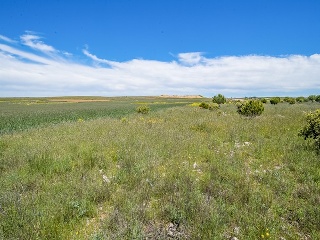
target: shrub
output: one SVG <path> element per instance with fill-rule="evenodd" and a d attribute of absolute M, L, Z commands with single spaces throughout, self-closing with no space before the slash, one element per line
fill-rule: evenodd
<path fill-rule="evenodd" d="M 200 108 L 208 109 L 209 108 L 209 104 L 204 102 L 201 102 L 199 105 Z"/>
<path fill-rule="evenodd" d="M 301 97 L 297 97 L 296 100 L 295 98 L 296 102 L 301 103 L 309 101 L 308 100 L 302 96 L 299 96 Z"/>
<path fill-rule="evenodd" d="M 287 102 L 290 104 L 295 104 L 296 102 L 297 101 L 293 98 L 289 98 Z"/>
<path fill-rule="evenodd" d="M 310 95 L 309 97 L 308 95 L 308 100 L 313 102 L 316 101 L 317 96 L 315 95 Z"/>
<path fill-rule="evenodd" d="M 215 103 L 211 103 L 210 105 L 209 103 L 209 108 L 207 109 L 212 110 L 218 110 L 220 108 L 219 104 Z"/>
<path fill-rule="evenodd" d="M 150 109 L 147 105 L 144 105 L 137 107 L 136 110 L 137 113 L 147 114 L 150 110 Z"/>
<path fill-rule="evenodd" d="M 200 108 L 212 110 L 216 110 L 220 108 L 219 104 L 215 103 L 211 103 L 211 104 L 203 102 L 202 101 L 199 105 Z"/>
<path fill-rule="evenodd" d="M 266 98 L 262 98 L 260 101 L 263 103 L 267 103 L 267 99 Z"/>
<path fill-rule="evenodd" d="M 320 95 L 317 95 L 315 99 L 315 101 L 320 102 Z"/>
<path fill-rule="evenodd" d="M 282 100 L 285 102 L 289 102 L 291 98 L 290 97 L 286 97 Z"/>
<path fill-rule="evenodd" d="M 278 104 L 280 101 L 280 97 L 274 97 L 270 99 L 270 103 L 274 105 Z"/>
<path fill-rule="evenodd" d="M 291 104 L 295 104 L 296 103 L 296 99 L 291 97 L 285 97 L 283 100 L 283 101 L 288 103 Z"/>
<path fill-rule="evenodd" d="M 212 100 L 213 103 L 216 103 L 220 105 L 220 104 L 224 104 L 226 102 L 226 98 L 223 96 L 225 95 L 219 94 L 215 96 L 214 96 Z"/>
<path fill-rule="evenodd" d="M 195 107 L 199 107 L 200 103 L 199 102 L 195 102 L 189 105 L 190 106 Z"/>
<path fill-rule="evenodd" d="M 313 138 L 315 141 L 315 145 L 318 151 L 319 149 L 320 151 L 320 109 L 317 110 L 313 112 L 311 112 L 306 115 L 306 118 L 307 124 L 300 130 L 299 135 L 304 137 L 305 141 L 308 138 Z"/>
<path fill-rule="evenodd" d="M 264 110 L 264 108 L 263 103 L 259 100 L 249 100 L 242 103 L 238 103 L 237 106 L 238 109 L 237 112 L 242 115 L 250 117 L 254 117 L 260 115 L 261 115 Z"/>

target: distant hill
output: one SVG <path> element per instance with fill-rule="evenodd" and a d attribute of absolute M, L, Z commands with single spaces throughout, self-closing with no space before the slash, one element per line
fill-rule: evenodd
<path fill-rule="evenodd" d="M 158 97 L 167 98 L 203 98 L 203 96 L 199 95 L 161 95 Z"/>

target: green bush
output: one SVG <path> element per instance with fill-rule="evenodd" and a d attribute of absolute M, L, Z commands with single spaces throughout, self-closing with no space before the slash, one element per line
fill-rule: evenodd
<path fill-rule="evenodd" d="M 262 98 L 260 101 L 263 103 L 267 103 L 267 99 L 266 98 Z"/>
<path fill-rule="evenodd" d="M 274 105 L 278 104 L 280 101 L 280 97 L 274 97 L 270 99 L 270 103 Z"/>
<path fill-rule="evenodd" d="M 137 113 L 147 114 L 150 110 L 150 109 L 147 105 L 144 105 L 137 107 L 136 110 Z"/>
<path fill-rule="evenodd" d="M 291 98 L 290 97 L 286 97 L 282 100 L 285 102 L 289 102 L 289 101 Z"/>
<path fill-rule="evenodd" d="M 211 103 L 210 105 L 209 103 L 209 108 L 207 109 L 212 110 L 218 110 L 220 108 L 219 104 L 215 103 Z"/>
<path fill-rule="evenodd" d="M 226 98 L 223 96 L 225 95 L 219 94 L 215 96 L 214 96 L 212 100 L 213 103 L 216 103 L 220 105 L 221 104 L 227 103 L 226 102 Z"/>
<path fill-rule="evenodd" d="M 320 150 L 320 109 L 317 110 L 313 112 L 311 112 L 306 115 L 306 118 L 307 124 L 300 130 L 299 135 L 303 137 L 304 137 L 305 141 L 307 138 L 311 138 L 315 140 L 315 143 L 317 150 Z"/>
<path fill-rule="evenodd" d="M 264 110 L 264 108 L 263 103 L 259 100 L 249 100 L 242 103 L 238 103 L 237 106 L 237 112 L 242 115 L 250 117 L 254 117 L 260 115 L 261 115 Z"/>
<path fill-rule="evenodd" d="M 295 99 L 297 103 L 301 103 L 309 101 L 308 100 L 308 99 L 302 96 L 301 96 L 299 97 L 298 97 Z"/>
<path fill-rule="evenodd" d="M 296 99 L 291 97 L 285 97 L 283 100 L 283 101 L 288 103 L 291 104 L 295 104 L 296 103 Z"/>
<path fill-rule="evenodd" d="M 211 104 L 203 102 L 202 101 L 199 105 L 200 108 L 212 110 L 216 110 L 220 108 L 219 104 L 215 103 L 211 103 Z"/>
<path fill-rule="evenodd" d="M 208 109 L 209 108 L 209 104 L 204 102 L 201 102 L 199 105 L 200 108 Z"/>
<path fill-rule="evenodd" d="M 315 99 L 315 101 L 320 102 L 320 95 L 317 95 Z"/>
<path fill-rule="evenodd" d="M 293 98 L 289 98 L 287 102 L 290 104 L 295 104 L 296 102 L 297 101 Z"/>
<path fill-rule="evenodd" d="M 317 96 L 315 95 L 310 95 L 309 97 L 308 95 L 308 100 L 313 102 L 316 101 Z"/>

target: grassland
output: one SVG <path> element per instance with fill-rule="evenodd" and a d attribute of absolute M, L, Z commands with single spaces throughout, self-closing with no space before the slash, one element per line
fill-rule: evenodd
<path fill-rule="evenodd" d="M 73 122 L 106 117 L 116 118 L 120 118 L 135 112 L 136 106 L 140 104 L 147 104 L 151 106 L 151 109 L 155 111 L 163 108 L 167 108 L 177 106 L 182 106 L 190 103 L 190 99 L 165 99 L 154 97 L 120 97 L 116 98 L 96 97 L 56 97 L 52 98 L 0 98 L 0 134 L 9 133 L 28 129 L 41 126 L 46 126 L 63 122 Z M 196 101 L 201 101 L 201 99 L 196 99 Z"/>
<path fill-rule="evenodd" d="M 115 98 L 105 102 L 62 103 L 22 101 L 11 100 L 0 103 L 1 112 L 0 159 L 0 239 L 196 239 L 229 239 L 233 237 L 240 239 L 320 239 L 320 157 L 312 147 L 312 141 L 306 141 L 297 134 L 304 123 L 304 112 L 320 108 L 319 103 L 265 105 L 265 112 L 260 116 L 252 119 L 243 117 L 236 113 L 236 107 L 232 104 L 222 105 L 219 111 L 211 111 L 189 106 L 194 101 L 203 101 L 198 99 Z M 152 111 L 145 115 L 134 113 L 137 105 L 148 103 Z"/>

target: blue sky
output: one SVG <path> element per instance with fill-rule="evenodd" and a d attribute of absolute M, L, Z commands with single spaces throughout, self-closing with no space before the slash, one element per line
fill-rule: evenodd
<path fill-rule="evenodd" d="M 240 1 L 232 0 L 217 1 L 213 0 L 156 1 L 140 0 L 89 1 L 57 0 L 46 1 L 28 0 L 0 0 L 0 96 L 46 96 L 79 95 L 117 96 L 130 95 L 191 94 L 210 96 L 221 93 L 229 97 L 254 96 L 291 96 L 320 94 L 320 0 L 244 0 Z"/>

